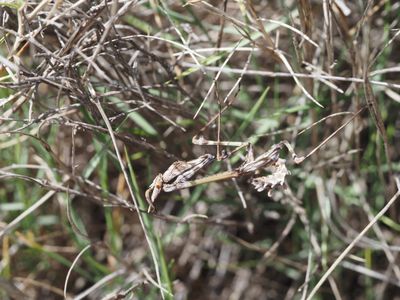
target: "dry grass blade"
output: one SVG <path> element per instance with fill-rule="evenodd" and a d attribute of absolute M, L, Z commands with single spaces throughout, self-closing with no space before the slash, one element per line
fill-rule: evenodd
<path fill-rule="evenodd" d="M 61 297 L 64 297 L 64 291 L 51 285 L 29 278 L 16 277 L 15 280 L 23 284 L 27 287 L 32 286 L 39 287 L 52 293 Z M 71 295 L 67 294 L 67 298 L 65 299 L 72 299 Z M 23 299 L 28 297 L 23 297 L 19 296 L 21 297 L 16 297 L 16 299 Z"/>
<path fill-rule="evenodd" d="M 326 117 L 322 118 L 314 123 L 301 130 L 298 134 L 299 135 L 303 134 L 304 133 L 313 127 L 321 123 L 326 121 L 327 119 L 339 116 L 346 115 L 350 115 L 348 114 L 354 115 L 354 113 L 350 112 L 342 112 L 338 113 L 332 114 Z"/>
<path fill-rule="evenodd" d="M 385 126 L 383 122 L 379 107 L 375 97 L 370 83 L 368 78 L 367 71 L 365 71 L 364 76 L 365 81 L 364 84 L 364 89 L 368 108 L 380 135 L 383 140 L 384 147 L 385 151 L 386 159 L 389 166 L 390 177 L 392 177 L 392 165 L 390 156 L 389 152 L 389 148 L 388 139 Z"/>
<path fill-rule="evenodd" d="M 366 107 L 363 107 L 357 112 L 347 121 L 337 129 L 310 152 L 305 156 L 305 159 L 311 156 L 312 155 L 322 147 L 333 137 L 340 131 L 355 119 Z"/>
<path fill-rule="evenodd" d="M 72 271 L 75 265 L 78 261 L 81 256 L 88 250 L 91 248 L 91 245 L 89 244 L 80 251 L 80 252 L 76 257 L 71 265 L 71 266 L 68 271 L 66 278 L 65 278 L 63 294 L 64 292 L 64 299 L 69 299 L 69 297 L 67 297 L 67 292 L 68 282 Z"/>
<path fill-rule="evenodd" d="M 291 74 L 293 79 L 302 91 L 307 97 L 308 98 L 318 106 L 323 108 L 323 106 L 308 92 L 300 81 L 297 77 L 290 64 L 284 55 L 278 50 L 276 50 L 274 51 L 281 60 L 288 70 L 290 74 Z"/>
<path fill-rule="evenodd" d="M 396 177 L 397 191 L 395 194 L 379 212 L 357 236 L 353 240 L 342 252 L 337 259 L 336 259 L 318 282 L 311 291 L 306 300 L 311 300 L 326 280 L 332 273 L 336 268 L 344 259 L 357 244 L 358 242 L 381 217 L 387 212 L 389 208 L 393 205 L 400 195 L 400 180 Z"/>
<path fill-rule="evenodd" d="M 86 290 L 79 294 L 74 297 L 74 300 L 80 300 L 85 298 L 89 296 L 88 295 L 92 293 L 98 289 L 102 286 L 120 276 L 124 275 L 126 272 L 126 270 L 124 269 L 119 269 L 108 275 L 103 278 L 97 282 L 92 286 Z"/>
<path fill-rule="evenodd" d="M 20 298 L 45 299 L 52 297 L 115 299 L 129 298 L 148 299 L 285 299 L 313 297 L 318 291 L 321 298 L 392 299 L 400 293 L 399 247 L 395 243 L 400 228 L 398 203 L 392 197 L 396 193 L 393 179 L 400 169 L 399 80 L 399 32 L 398 3 L 391 1 L 300 0 L 296 1 L 137 1 L 58 1 L 39 0 L 27 3 L 17 0 L 0 3 L 0 111 L 0 237 L 2 252 L 0 256 L 0 299 Z M 376 220 L 387 208 L 383 202 L 390 197 L 390 213 Z M 318 273 L 323 276 L 317 286 L 311 287 Z M 340 277 L 332 271 L 340 268 Z M 345 249 L 341 257 L 337 249 Z"/>
<path fill-rule="evenodd" d="M 0 286 L 3 290 L 7 292 L 10 297 L 17 299 L 24 299 L 28 297 L 25 293 L 16 286 L 14 282 L 10 282 L 3 278 L 0 278 Z"/>
<path fill-rule="evenodd" d="M 305 33 L 300 30 L 299 30 L 294 27 L 282 22 L 275 20 L 269 19 L 265 19 L 261 18 L 261 20 L 264 20 L 271 23 L 280 25 L 281 26 L 289 29 L 295 33 L 299 35 L 311 44 L 316 48 L 320 48 L 318 44 L 316 43 Z"/>
<path fill-rule="evenodd" d="M 298 78 L 312 78 L 318 80 L 326 80 L 341 81 L 353 83 L 364 83 L 364 79 L 356 77 L 346 77 L 333 75 L 315 74 L 295 73 L 293 74 Z M 246 70 L 244 73 L 245 76 L 256 76 L 256 75 L 274 78 L 287 78 L 292 77 L 292 73 L 282 72 L 276 72 L 260 70 Z M 398 89 L 400 89 L 400 84 L 393 82 L 387 82 L 375 80 L 370 80 L 370 83 L 377 86 L 388 87 Z M 226 73 L 240 74 L 242 71 L 242 69 L 232 68 L 226 68 L 221 72 Z M 207 66 L 202 69 L 211 72 L 217 72 L 221 69 L 211 66 Z M 190 68 L 197 67 L 193 64 L 189 63 L 184 62 L 186 63 L 182 63 L 182 66 Z"/>
<path fill-rule="evenodd" d="M 265 30 L 263 25 L 260 20 L 257 16 L 252 6 L 249 2 L 246 2 L 247 7 L 252 15 L 255 21 L 257 26 L 253 26 L 257 31 L 261 32 L 265 42 L 265 46 L 264 43 L 253 42 L 267 54 L 271 54 L 276 57 L 280 61 L 283 63 L 288 70 L 291 76 L 298 86 L 307 97 L 316 104 L 321 107 L 323 107 L 304 87 L 297 77 L 290 64 L 286 58 L 279 49 L 275 49 L 275 44 L 269 34 Z M 218 13 L 220 15 L 226 17 L 231 21 L 238 25 L 240 29 L 241 28 L 249 25 L 243 24 L 243 23 L 231 18 L 221 11 L 213 7 L 211 8 L 209 4 L 206 6 L 211 10 Z M 206 5 L 205 1 L 201 1 L 202 3 Z"/>
<path fill-rule="evenodd" d="M 224 68 L 231 58 L 235 53 L 235 48 L 239 46 L 240 44 L 240 40 L 236 45 L 232 52 L 229 53 L 229 54 L 223 63 L 219 68 L 219 70 L 216 75 L 207 93 L 199 107 L 196 112 L 193 118 L 194 119 L 196 118 L 207 100 L 209 96 L 213 90 Z"/>
<path fill-rule="evenodd" d="M 344 260 L 341 264 L 342 267 L 353 271 L 358 272 L 364 275 L 383 282 L 388 283 L 389 283 L 398 287 L 400 287 L 400 283 L 398 280 L 394 280 L 394 279 L 381 273 L 370 269 L 360 265 L 352 263 L 348 261 Z"/>
<path fill-rule="evenodd" d="M 161 286 L 160 269 L 156 256 L 155 251 L 148 235 L 143 219 L 142 215 L 139 209 L 139 205 L 134 193 L 130 182 L 129 177 L 122 159 L 119 152 L 117 143 L 110 123 L 100 103 L 95 99 L 95 104 L 105 123 L 109 132 L 114 148 L 116 154 L 127 185 L 129 189 L 129 192 L 135 207 L 140 222 L 150 250 L 154 265 L 157 278 L 157 285 L 160 289 L 161 295 L 164 300 L 165 289 Z"/>
<path fill-rule="evenodd" d="M 277 49 L 275 44 L 273 40 L 265 30 L 264 26 L 261 21 L 258 17 L 252 5 L 250 5 L 248 0 L 247 5 L 256 23 L 257 23 L 257 29 L 261 32 L 265 42 L 266 42 L 266 47 L 263 43 L 261 46 L 262 49 L 267 52 L 272 52 L 285 66 L 291 75 L 293 79 L 301 90 L 306 96 L 308 98 L 313 102 L 319 106 L 323 107 L 307 90 L 296 76 L 293 70 L 291 65 L 284 55 L 281 50 Z M 307 23 L 311 22 L 312 18 L 307 18 Z M 301 7 L 305 7 L 302 4 Z M 305 34 L 307 35 L 307 30 Z"/>
<path fill-rule="evenodd" d="M 17 226 L 24 219 L 31 214 L 51 198 L 56 192 L 54 191 L 50 191 L 42 197 L 33 205 L 29 208 L 27 209 L 6 226 L 0 231 L 0 240 L 3 239 L 6 234 L 7 234 Z"/>

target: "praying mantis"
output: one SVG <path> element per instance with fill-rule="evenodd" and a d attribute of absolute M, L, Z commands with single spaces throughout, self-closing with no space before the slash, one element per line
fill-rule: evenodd
<path fill-rule="evenodd" d="M 285 176 L 290 174 L 285 165 L 286 160 L 279 157 L 280 152 L 285 146 L 292 156 L 293 161 L 297 164 L 301 163 L 305 157 L 298 157 L 291 146 L 288 141 L 284 140 L 274 145 L 267 151 L 254 159 L 253 149 L 250 143 L 215 141 L 209 141 L 202 137 L 195 136 L 192 140 L 194 144 L 201 145 L 212 145 L 233 146 L 238 147 L 228 155 L 224 154 L 220 159 L 225 159 L 237 151 L 245 146 L 248 148 L 245 161 L 235 169 L 191 180 L 197 173 L 216 159 L 215 155 L 209 154 L 205 154 L 195 159 L 188 161 L 176 161 L 163 173 L 157 175 L 145 193 L 145 197 L 149 205 L 148 212 L 155 211 L 154 202 L 161 192 L 170 192 L 212 182 L 223 181 L 240 177 L 256 175 L 260 169 L 270 168 L 271 174 L 267 176 L 261 176 L 252 178 L 251 183 L 258 192 L 268 190 L 269 197 L 274 188 L 285 185 Z"/>
<path fill-rule="evenodd" d="M 212 182 L 234 179 L 243 176 L 257 176 L 251 179 L 251 183 L 256 190 L 260 192 L 267 189 L 269 197 L 274 188 L 281 186 L 285 186 L 285 177 L 290 173 L 285 166 L 286 160 L 279 157 L 280 151 L 286 147 L 291 156 L 295 164 L 299 164 L 312 155 L 322 147 L 333 137 L 357 117 L 368 106 L 363 106 L 350 118 L 304 157 L 298 157 L 288 141 L 284 140 L 270 147 L 270 149 L 256 158 L 254 158 L 253 149 L 251 143 L 234 142 L 226 141 L 211 141 L 207 140 L 202 136 L 197 135 L 193 137 L 192 142 L 198 145 L 217 145 L 217 156 L 210 154 L 203 155 L 194 160 L 174 162 L 163 174 L 159 173 L 145 193 L 146 199 L 149 205 L 148 211 L 151 212 L 155 210 L 154 203 L 159 194 L 163 191 L 170 192 Z M 192 180 L 190 180 L 193 176 L 206 166 L 216 159 L 219 160 L 225 159 L 245 146 L 248 148 L 246 158 L 242 164 L 235 169 L 215 174 Z M 219 146 L 233 146 L 238 147 L 229 154 L 224 153 L 220 155 Z M 259 170 L 269 168 L 271 174 L 267 176 L 258 176 Z M 201 131 L 209 126 L 210 122 Z M 307 130 L 312 127 L 308 127 Z"/>

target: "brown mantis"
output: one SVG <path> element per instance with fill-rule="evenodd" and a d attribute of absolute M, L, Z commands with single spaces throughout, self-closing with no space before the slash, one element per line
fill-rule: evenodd
<path fill-rule="evenodd" d="M 162 175 L 161 173 L 156 176 L 149 188 L 146 190 L 145 195 L 146 199 L 149 204 L 149 212 L 154 210 L 154 202 L 162 190 L 166 192 L 170 192 L 176 190 L 176 186 L 181 183 L 186 182 L 192 177 L 201 169 L 208 164 L 213 161 L 215 157 L 210 154 L 205 154 L 196 159 L 189 161 L 175 161 Z"/>
<path fill-rule="evenodd" d="M 270 168 L 271 174 L 267 176 L 256 177 L 252 179 L 251 183 L 258 192 L 268 190 L 269 197 L 273 189 L 279 186 L 284 186 L 285 182 L 285 176 L 289 174 L 285 164 L 286 160 L 279 158 L 280 152 L 285 146 L 291 154 L 294 161 L 297 165 L 305 159 L 302 157 L 298 157 L 295 153 L 288 141 L 284 140 L 274 145 L 266 152 L 254 159 L 251 143 L 229 142 L 216 142 L 208 141 L 201 137 L 194 137 L 192 142 L 202 145 L 214 145 L 218 143 L 225 146 L 239 146 L 231 154 L 244 146 L 248 146 L 248 154 L 245 161 L 238 167 L 230 171 L 223 172 L 192 180 L 190 180 L 196 173 L 215 160 L 215 156 L 211 154 L 206 154 L 201 156 L 196 159 L 188 161 L 176 161 L 162 174 L 157 175 L 150 186 L 145 193 L 146 199 L 149 204 L 149 212 L 154 211 L 154 203 L 161 191 L 170 192 L 212 182 L 229 180 L 243 176 L 255 175 L 260 170 L 266 168 Z M 222 157 L 224 159 L 229 156 L 226 155 Z"/>
<path fill-rule="evenodd" d="M 149 212 L 154 210 L 154 202 L 161 191 L 168 192 L 191 187 L 212 182 L 234 179 L 242 176 L 257 175 L 258 171 L 265 168 L 269 168 L 271 174 L 267 176 L 263 176 L 252 178 L 251 183 L 258 192 L 268 190 L 269 197 L 272 191 L 275 187 L 284 186 L 286 175 L 290 174 L 285 165 L 286 160 L 279 158 L 280 152 L 285 146 L 292 156 L 294 163 L 299 164 L 314 153 L 324 145 L 334 136 L 357 117 L 367 106 L 364 106 L 334 132 L 326 138 L 316 147 L 304 157 L 298 157 L 291 146 L 288 141 L 284 140 L 274 145 L 266 152 L 254 159 L 251 143 L 247 143 L 224 141 L 211 141 L 207 140 L 202 136 L 194 136 L 192 142 L 196 145 L 217 145 L 217 160 L 225 159 L 246 145 L 249 149 L 245 161 L 238 167 L 232 170 L 219 173 L 196 179 L 190 180 L 196 173 L 214 160 L 215 156 L 210 154 L 206 154 L 188 162 L 182 161 L 175 162 L 162 174 L 157 175 L 153 182 L 145 193 L 149 206 Z M 219 146 L 233 146 L 238 147 L 229 154 L 219 154 Z M 210 125 L 208 123 L 201 132 Z"/>

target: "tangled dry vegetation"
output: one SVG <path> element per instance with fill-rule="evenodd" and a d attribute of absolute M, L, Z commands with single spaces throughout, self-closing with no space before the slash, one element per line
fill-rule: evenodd
<path fill-rule="evenodd" d="M 392 299 L 400 292 L 398 183 L 400 138 L 399 49 L 399 2 L 387 0 L 209 1 L 126 0 L 106 1 L 16 1 L 1 1 L 0 98 L 0 236 L 1 242 L 0 299 Z"/>

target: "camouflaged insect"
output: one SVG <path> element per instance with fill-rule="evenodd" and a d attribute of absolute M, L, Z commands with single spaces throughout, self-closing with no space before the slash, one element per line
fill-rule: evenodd
<path fill-rule="evenodd" d="M 252 178 L 251 183 L 257 191 L 262 191 L 267 190 L 269 197 L 275 188 L 285 186 L 285 177 L 290 174 L 285 164 L 287 161 L 279 157 L 281 151 L 285 146 L 292 156 L 293 161 L 297 164 L 301 163 L 305 158 L 297 156 L 288 141 L 284 140 L 274 145 L 265 153 L 255 158 L 253 153 L 251 144 L 244 144 L 247 148 L 247 153 L 245 161 L 238 167 L 232 170 L 223 172 L 192 180 L 190 180 L 198 171 L 215 159 L 215 155 L 207 154 L 203 155 L 196 159 L 189 161 L 179 161 L 175 162 L 162 174 L 157 175 L 148 189 L 145 194 L 147 200 L 149 204 L 149 213 L 155 209 L 153 204 L 158 196 L 162 191 L 169 192 L 212 182 L 229 180 L 243 176 L 253 176 L 263 169 L 269 169 L 271 175 Z M 226 155 L 226 159 L 231 155 Z"/>
<path fill-rule="evenodd" d="M 258 192 L 263 192 L 261 191 L 268 190 L 268 196 L 270 197 L 272 196 L 272 192 L 275 188 L 280 187 L 285 187 L 286 183 L 285 184 L 285 179 L 286 175 L 291 175 L 287 168 L 285 164 L 286 160 L 282 159 L 278 159 L 275 165 L 271 166 L 270 170 L 272 174 L 265 176 L 258 177 L 251 179 L 251 183 Z"/>
<path fill-rule="evenodd" d="M 196 159 L 189 161 L 175 161 L 162 175 L 161 173 L 156 176 L 149 188 L 145 193 L 146 199 L 150 206 L 149 211 L 155 210 L 153 204 L 158 196 L 162 191 L 169 192 L 175 189 L 174 187 L 179 183 L 183 183 L 191 178 L 201 169 L 212 161 L 214 160 L 215 156 L 210 154 L 205 154 Z"/>

